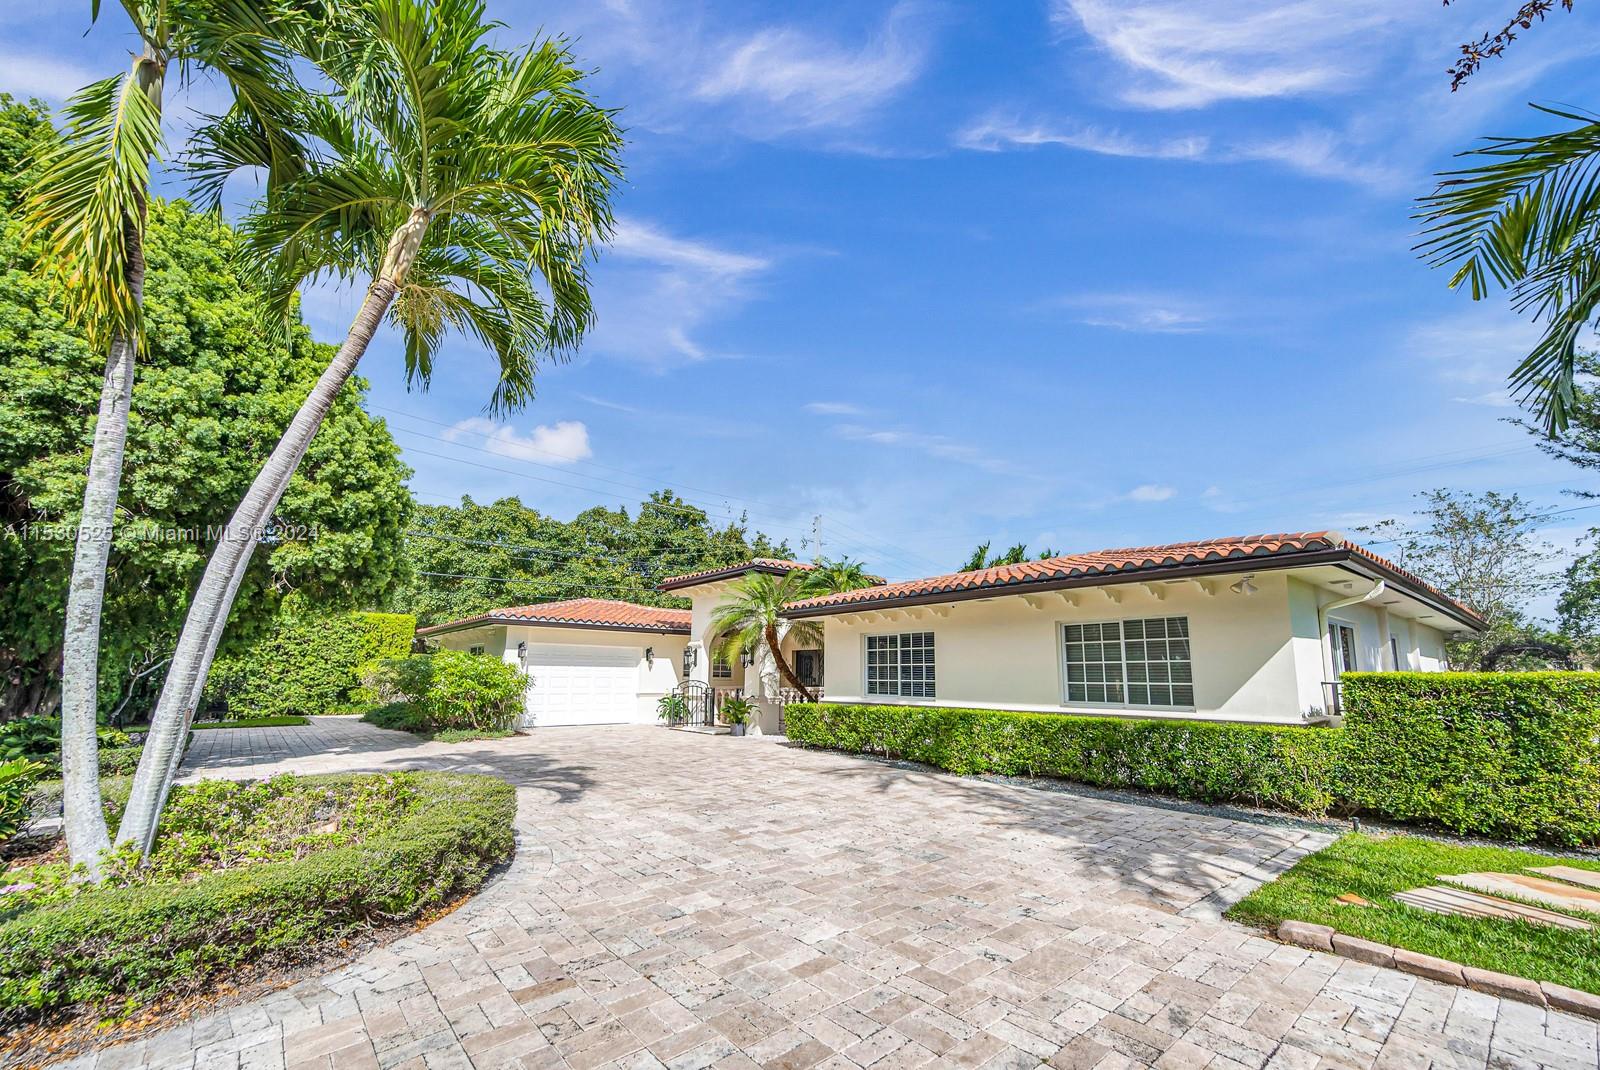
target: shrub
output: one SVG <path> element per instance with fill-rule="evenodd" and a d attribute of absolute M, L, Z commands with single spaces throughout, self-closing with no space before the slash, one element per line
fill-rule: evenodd
<path fill-rule="evenodd" d="M 30 817 L 30 787 L 43 770 L 43 766 L 25 759 L 18 758 L 0 764 L 0 846 L 11 839 Z"/>
<path fill-rule="evenodd" d="M 363 721 L 381 728 L 424 734 L 430 730 L 427 716 L 418 706 L 407 702 L 395 702 L 373 708 L 362 716 Z"/>
<path fill-rule="evenodd" d="M 1313 814 L 1325 814 L 1336 801 L 1336 768 L 1344 737 L 1339 730 L 1247 725 L 1231 723 L 1034 714 L 985 710 L 829 703 L 788 705 L 785 709 L 786 734 L 795 742 L 914 760 L 962 774 L 1051 775 L 1102 787 L 1142 789 L 1211 802 L 1234 801 Z"/>
<path fill-rule="evenodd" d="M 31 716 L 0 724 L 0 761 L 25 759 L 42 765 L 42 775 L 60 776 L 61 723 L 59 717 Z M 120 772 L 122 765 L 136 765 L 141 747 L 130 744 L 129 735 L 117 728 L 98 726 L 97 731 L 99 754 L 103 776 Z"/>
<path fill-rule="evenodd" d="M 512 853 L 515 792 L 508 784 L 488 776 L 413 773 L 415 796 L 387 825 L 374 825 L 362 839 L 310 851 L 276 851 L 271 861 L 253 862 L 183 880 L 155 880 L 127 887 L 92 886 L 61 902 L 38 906 L 0 924 L 0 1029 L 81 1006 L 117 1014 L 159 997 L 189 994 L 249 964 L 289 964 L 310 959 L 365 925 L 412 917 L 479 885 L 492 867 Z M 312 794 L 323 788 L 353 792 L 359 783 L 384 777 L 295 777 Z M 219 809 L 230 812 L 241 796 Z M 198 807 L 209 816 L 218 806 Z"/>
<path fill-rule="evenodd" d="M 208 678 L 207 703 L 213 707 L 222 707 L 229 718 L 314 714 L 347 703 L 360 683 L 359 668 L 379 659 L 404 656 L 411 648 L 416 622 L 412 615 L 362 612 L 331 616 L 285 616 L 269 634 L 242 650 L 218 658 Z"/>
<path fill-rule="evenodd" d="M 1360 808 L 1400 820 L 1435 823 L 1455 831 L 1524 841 L 1536 839 L 1568 845 L 1600 841 L 1600 673 L 1543 672 L 1537 673 L 1354 673 L 1343 676 L 1344 721 L 1351 745 L 1342 771 L 1346 794 Z"/>
<path fill-rule="evenodd" d="M 364 690 L 389 705 L 410 705 L 424 719 L 426 730 L 441 731 L 450 729 L 498 732 L 511 729 L 522 707 L 526 678 L 515 666 L 495 658 L 451 650 L 441 650 L 431 654 L 384 660 L 371 667 L 364 675 Z M 395 727 L 369 714 L 364 719 L 384 727 Z M 395 714 L 386 714 L 388 720 L 398 719 Z"/>

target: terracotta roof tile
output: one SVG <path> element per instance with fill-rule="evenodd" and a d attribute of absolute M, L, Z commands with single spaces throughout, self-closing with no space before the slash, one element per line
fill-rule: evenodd
<path fill-rule="evenodd" d="M 694 585 L 719 579 L 744 575 L 752 571 L 783 575 L 796 570 L 811 570 L 815 568 L 813 564 L 782 559 L 764 558 L 756 558 L 735 565 L 718 567 L 667 578 L 656 585 L 662 590 Z"/>
<path fill-rule="evenodd" d="M 591 598 L 574 599 L 492 610 L 480 615 L 417 630 L 417 635 L 426 635 L 479 624 L 532 623 L 688 634 L 692 614 L 687 610 L 646 606 L 620 601 Z"/>
<path fill-rule="evenodd" d="M 789 610 L 815 612 L 838 607 L 850 607 L 980 590 L 997 590 L 1048 582 L 1256 558 L 1271 558 L 1342 549 L 1379 565 L 1415 587 L 1430 594 L 1474 620 L 1478 617 L 1417 577 L 1331 531 L 1309 532 L 1237 536 L 1144 547 L 1103 550 L 936 576 L 797 601 L 789 605 Z"/>

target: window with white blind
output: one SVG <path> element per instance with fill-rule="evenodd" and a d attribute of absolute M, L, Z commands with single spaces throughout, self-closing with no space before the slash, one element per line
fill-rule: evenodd
<path fill-rule="evenodd" d="M 898 634 L 866 636 L 866 695 L 873 696 L 935 698 L 934 636 L 931 631 Z"/>
<path fill-rule="evenodd" d="M 1195 705 L 1188 620 L 1182 616 L 1064 625 L 1062 631 L 1066 703 L 1134 707 L 1191 708 Z"/>

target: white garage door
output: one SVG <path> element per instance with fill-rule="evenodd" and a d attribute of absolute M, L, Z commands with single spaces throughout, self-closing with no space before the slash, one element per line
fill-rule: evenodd
<path fill-rule="evenodd" d="M 638 720 L 638 666 L 643 649 L 550 644 L 530 646 L 525 658 L 529 682 L 523 726 L 538 727 L 570 725 L 628 723 Z"/>

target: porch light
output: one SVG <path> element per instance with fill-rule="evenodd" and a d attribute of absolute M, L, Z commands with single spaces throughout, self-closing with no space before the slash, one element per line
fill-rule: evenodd
<path fill-rule="evenodd" d="M 653 669 L 654 654 L 653 647 L 646 646 L 644 655 L 648 669 Z"/>
<path fill-rule="evenodd" d="M 517 651 L 519 660 L 525 660 L 527 649 L 527 643 L 524 641 L 520 641 L 517 646 Z"/>
<path fill-rule="evenodd" d="M 692 645 L 685 648 L 683 656 L 683 673 L 686 678 L 698 662 L 698 647 Z"/>
<path fill-rule="evenodd" d="M 1253 574 L 1246 576 L 1230 585 L 1230 589 L 1235 593 L 1248 596 L 1257 593 L 1259 589 L 1253 582 Z"/>
<path fill-rule="evenodd" d="M 753 664 L 754 660 L 754 656 L 752 651 L 747 650 L 741 653 L 740 659 L 742 667 L 749 669 Z"/>

